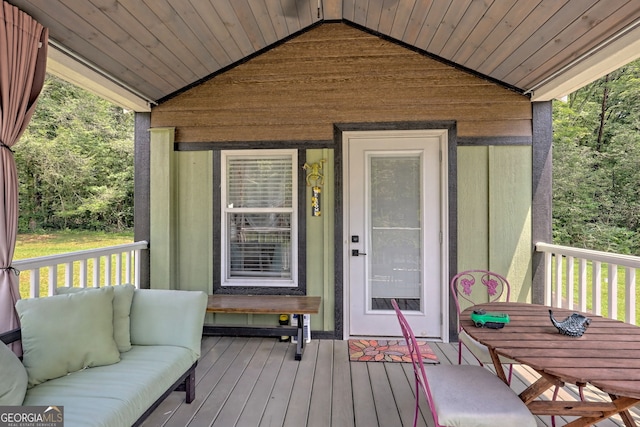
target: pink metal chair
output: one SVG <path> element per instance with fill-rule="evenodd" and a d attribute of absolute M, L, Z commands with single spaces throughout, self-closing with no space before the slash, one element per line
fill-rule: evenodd
<path fill-rule="evenodd" d="M 508 280 L 503 276 L 497 273 L 486 270 L 477 269 L 463 271 L 455 275 L 451 281 L 451 290 L 459 317 L 462 310 L 461 303 L 468 307 L 482 302 L 509 301 L 511 289 Z M 459 328 L 458 351 L 458 364 L 462 363 L 462 345 L 464 344 L 481 366 L 493 363 L 487 348 L 469 336 L 460 326 Z M 514 364 L 519 363 L 511 359 L 501 357 L 501 363 L 509 366 L 508 381 L 511 382 Z M 556 400 L 560 388 L 556 386 L 552 400 Z M 551 416 L 552 427 L 555 427 L 555 417 Z M 582 386 L 579 390 L 582 399 Z M 481 297 L 481 301 L 476 300 Z"/>
<path fill-rule="evenodd" d="M 415 409 L 413 426 L 416 426 L 419 414 L 420 388 L 425 393 L 436 427 L 463 427 L 467 426 L 480 427 L 536 427 L 536 420 L 521 400 L 508 386 L 489 371 L 480 366 L 440 365 L 429 366 L 425 368 L 417 341 L 409 324 L 393 298 L 392 303 L 409 350 L 415 376 Z"/>
<path fill-rule="evenodd" d="M 452 279 L 450 285 L 453 298 L 455 302 L 458 315 L 466 308 L 473 305 L 484 302 L 493 302 L 502 300 L 508 302 L 510 297 L 510 284 L 504 276 L 487 270 L 466 270 L 455 275 Z M 462 349 L 463 344 L 471 353 L 476 359 L 481 366 L 493 363 L 487 348 L 472 338 L 459 326 L 458 349 L 458 365 L 462 362 Z M 519 362 L 505 358 L 501 358 L 501 362 L 505 365 L 509 365 L 508 381 L 511 382 L 513 365 Z"/>

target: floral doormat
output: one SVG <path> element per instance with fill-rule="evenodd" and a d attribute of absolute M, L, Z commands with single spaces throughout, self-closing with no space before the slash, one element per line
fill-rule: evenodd
<path fill-rule="evenodd" d="M 388 362 L 411 362 L 411 360 L 405 340 L 373 340 L 353 339 L 349 341 L 349 361 L 360 361 L 371 362 L 375 361 Z M 427 343 L 423 341 L 417 341 L 423 358 L 423 363 L 436 364 L 440 362 Z"/>

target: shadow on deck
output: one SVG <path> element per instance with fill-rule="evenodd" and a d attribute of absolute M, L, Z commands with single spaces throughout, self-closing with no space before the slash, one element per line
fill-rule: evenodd
<path fill-rule="evenodd" d="M 354 362 L 348 360 L 347 341 L 315 340 L 308 344 L 302 362 L 294 361 L 295 345 L 270 338 L 204 337 L 202 343 L 202 354 L 196 372 L 196 399 L 190 404 L 184 404 L 184 392 L 173 392 L 144 423 L 143 427 L 194 427 L 199 426 L 242 427 L 263 426 L 320 427 L 335 426 L 390 427 L 411 426 L 413 421 L 414 399 L 414 380 L 410 363 Z M 457 344 L 429 343 L 442 364 L 457 363 Z M 512 387 L 518 393 L 537 378 L 536 373 L 520 365 L 514 371 Z M 427 402 L 423 399 L 421 406 L 422 418 L 418 425 L 433 426 Z M 576 388 L 566 387 L 560 393 L 559 399 L 576 399 Z M 619 417 L 596 424 L 599 427 L 624 426 Z M 586 389 L 586 400 L 601 400 L 605 397 L 596 390 Z M 551 426 L 550 416 L 538 417 L 538 426 Z M 636 422 L 640 424 L 640 408 L 635 408 L 632 412 Z M 564 418 L 556 421 L 558 427 L 571 420 Z M 466 354 L 465 360 L 471 364 L 472 357 Z"/>

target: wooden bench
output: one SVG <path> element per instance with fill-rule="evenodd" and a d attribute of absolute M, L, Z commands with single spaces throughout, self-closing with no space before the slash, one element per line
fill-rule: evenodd
<path fill-rule="evenodd" d="M 258 336 L 297 336 L 296 360 L 301 360 L 304 349 L 303 319 L 305 314 L 318 314 L 320 309 L 321 297 L 317 296 L 264 295 L 263 295 L 208 295 L 207 313 L 266 314 L 296 314 L 298 321 L 296 326 L 281 325 L 261 326 L 252 325 L 248 326 L 240 325 L 205 325 L 203 331 L 204 335 Z"/>

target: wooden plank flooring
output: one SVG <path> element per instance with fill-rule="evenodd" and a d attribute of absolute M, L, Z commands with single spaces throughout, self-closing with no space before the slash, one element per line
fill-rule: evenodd
<path fill-rule="evenodd" d="M 407 363 L 348 362 L 347 341 L 314 340 L 306 347 L 302 362 L 294 361 L 295 345 L 271 338 L 203 337 L 202 353 L 196 372 L 196 399 L 190 404 L 184 404 L 184 392 L 173 392 L 144 423 L 144 427 L 188 427 L 213 426 L 264 427 L 268 426 L 307 427 L 376 427 L 411 426 L 413 421 L 414 383 L 411 365 Z M 514 371 L 512 387 L 518 393 L 537 378 L 534 371 L 519 365 Z M 457 363 L 457 344 L 430 343 L 442 364 Z M 427 403 L 423 398 L 419 426 L 433 426 Z M 574 400 L 578 394 L 575 388 L 565 387 L 560 391 L 559 398 Z M 596 390 L 586 389 L 586 400 L 596 400 L 605 398 Z M 598 427 L 624 426 L 620 419 L 597 423 Z M 551 426 L 550 417 L 538 417 L 538 426 Z M 640 407 L 632 411 L 636 421 L 640 426 Z M 556 424 L 562 426 L 571 419 L 557 419 Z M 472 363 L 472 357 L 465 353 L 465 363 Z"/>

